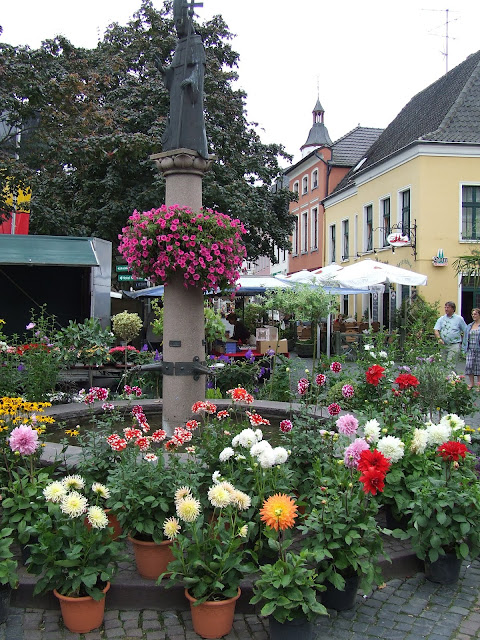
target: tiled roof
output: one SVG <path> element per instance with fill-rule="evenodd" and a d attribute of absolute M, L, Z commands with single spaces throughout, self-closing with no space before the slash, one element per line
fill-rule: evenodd
<path fill-rule="evenodd" d="M 382 133 L 383 129 L 357 126 L 357 127 L 342 137 L 333 144 L 332 150 L 333 154 L 332 159 L 332 163 L 338 166 L 355 166 Z"/>
<path fill-rule="evenodd" d="M 307 147 L 320 147 L 325 146 L 330 147 L 332 144 L 328 131 L 323 122 L 317 122 L 312 125 L 307 140 L 301 148 L 302 150 Z"/>
<path fill-rule="evenodd" d="M 385 159 L 415 141 L 480 143 L 480 51 L 478 51 L 411 99 L 410 101 L 383 132 L 365 155 L 366 159 L 361 168 L 362 171 Z M 337 186 L 334 192 L 338 192 L 352 182 L 354 173 L 352 169 Z"/>

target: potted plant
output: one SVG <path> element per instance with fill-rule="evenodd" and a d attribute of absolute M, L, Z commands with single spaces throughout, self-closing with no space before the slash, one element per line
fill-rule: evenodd
<path fill-rule="evenodd" d="M 469 557 L 475 558 L 480 553 L 480 487 L 474 470 L 475 460 L 474 456 L 468 452 L 466 445 L 453 439 L 438 446 L 435 459 L 427 460 L 425 464 L 425 475 L 412 486 L 412 499 L 406 511 L 410 517 L 409 527 L 406 532 L 395 530 L 393 534 L 402 539 L 409 538 L 412 546 L 418 557 L 425 561 L 426 577 L 432 581 L 447 584 L 458 581 L 461 562 Z"/>
<path fill-rule="evenodd" d="M 10 526 L 0 529 L 0 624 L 4 623 L 7 618 L 10 593 L 10 589 L 14 588 L 18 585 L 17 564 L 11 549 L 14 540 L 12 536 L 13 530 Z"/>
<path fill-rule="evenodd" d="M 108 488 L 97 482 L 88 488 L 80 475 L 69 475 L 58 481 L 53 481 L 44 489 L 44 499 L 48 504 L 48 513 L 40 516 L 35 526 L 39 541 L 31 549 L 31 555 L 27 563 L 29 572 L 40 576 L 34 589 L 34 595 L 51 590 L 59 600 L 65 626 L 74 633 L 86 633 L 100 626 L 103 620 L 106 593 L 110 587 L 110 582 L 122 557 L 120 553 L 123 545 L 113 539 L 102 503 L 109 495 Z"/>
<path fill-rule="evenodd" d="M 366 593 L 370 591 L 372 584 L 379 584 L 383 581 L 379 560 L 383 552 L 382 534 L 385 530 L 377 523 L 378 504 L 374 496 L 383 490 L 385 475 L 390 466 L 390 461 L 377 450 L 371 451 L 366 441 L 359 439 L 346 450 L 345 459 L 316 459 L 313 464 L 310 487 L 314 487 L 308 497 L 307 513 L 304 523 L 298 527 L 306 536 L 306 544 L 316 561 L 319 580 L 328 587 L 322 595 L 322 602 L 329 608 L 340 610 L 353 608 L 358 586 Z"/>
<path fill-rule="evenodd" d="M 129 266 L 133 277 L 149 277 L 152 283 L 169 283 L 180 271 L 185 287 L 200 287 L 204 290 L 219 289 L 224 290 L 235 285 L 246 250 L 241 237 L 247 232 L 241 221 L 207 208 L 195 213 L 189 208 L 176 205 L 162 207 L 141 213 L 136 211 L 129 217 L 127 226 L 122 229 L 119 250 Z"/>
<path fill-rule="evenodd" d="M 136 426 L 125 428 L 122 435 L 114 433 L 106 438 L 112 450 L 120 456 L 110 473 L 111 494 L 107 504 L 115 514 L 121 527 L 129 536 L 129 541 L 133 544 L 138 573 L 148 579 L 156 579 L 164 572 L 167 565 L 173 557 L 171 553 L 171 541 L 163 535 L 163 524 L 166 518 L 174 515 L 174 503 L 175 491 L 190 479 L 194 479 L 196 474 L 196 465 L 190 464 L 190 460 L 182 461 L 174 450 L 178 446 L 187 442 L 193 435 L 187 428 L 177 428 L 164 448 L 159 448 L 166 438 L 166 431 L 159 429 L 150 434 L 150 428 L 146 420 L 141 419 Z"/>
<path fill-rule="evenodd" d="M 268 309 L 275 309 L 294 316 L 297 321 L 311 322 L 311 329 L 312 333 L 308 343 L 313 345 L 311 353 L 314 359 L 313 370 L 315 370 L 316 346 L 317 326 L 321 319 L 327 317 L 334 306 L 334 297 L 329 294 L 321 287 L 313 287 L 307 284 L 301 283 L 294 284 L 296 285 L 284 290 L 279 289 L 272 292 L 268 292 L 268 296 L 265 306 Z M 299 356 L 298 347 L 299 341 L 297 341 L 297 352 Z"/>
<path fill-rule="evenodd" d="M 74 366 L 81 364 L 89 368 L 89 386 L 93 387 L 93 369 L 105 364 L 109 361 L 108 351 L 114 340 L 113 334 L 108 328 L 104 330 L 97 318 L 86 318 L 82 324 L 75 321 L 69 321 L 68 326 L 62 328 L 55 338 L 55 344 L 60 349 L 61 358 L 65 365 L 70 366 Z"/>
<path fill-rule="evenodd" d="M 317 596 L 324 588 L 312 564 L 313 556 L 308 550 L 301 550 L 299 554 L 286 552 L 292 541 L 285 538 L 285 531 L 291 529 L 294 525 L 297 514 L 297 507 L 294 500 L 285 494 L 275 494 L 264 501 L 261 511 L 261 519 L 267 526 L 266 534 L 272 547 L 278 552 L 278 558 L 275 563 L 259 566 L 260 577 L 255 580 L 253 587 L 254 597 L 250 600 L 251 604 L 262 603 L 261 615 L 269 617 L 270 636 L 271 640 L 292 639 L 312 640 L 313 636 L 313 622 L 318 615 L 325 615 L 327 612 L 324 606 L 317 601 Z"/>
<path fill-rule="evenodd" d="M 15 541 L 21 545 L 25 545 L 29 542 L 36 519 L 41 512 L 45 510 L 45 506 L 40 498 L 43 490 L 48 483 L 55 465 L 48 467 L 41 467 L 39 463 L 46 429 L 45 425 L 55 420 L 49 416 L 43 415 L 44 410 L 50 403 L 27 402 L 21 398 L 2 397 L 0 401 L 0 421 L 3 425 L 0 452 L 2 460 L 0 467 L 0 484 L 2 497 L 1 506 L 4 521 L 13 529 Z"/>
<path fill-rule="evenodd" d="M 166 587 L 172 586 L 181 581 L 185 588 L 185 594 L 190 603 L 194 630 L 204 638 L 218 638 L 228 634 L 232 627 L 236 600 L 240 597 L 240 581 L 249 568 L 244 560 L 248 553 L 245 543 L 249 535 L 249 525 L 244 513 L 251 505 L 250 497 L 226 481 L 216 483 L 208 489 L 208 500 L 214 512 L 202 510 L 200 502 L 188 486 L 181 487 L 175 494 L 175 507 L 176 515 L 164 521 L 164 534 L 175 543 L 172 548 L 174 559 L 168 566 L 169 577 Z"/>

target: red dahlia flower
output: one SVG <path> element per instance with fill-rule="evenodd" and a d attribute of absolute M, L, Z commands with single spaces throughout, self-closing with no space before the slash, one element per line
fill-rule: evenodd
<path fill-rule="evenodd" d="M 375 364 L 370 367 L 366 372 L 366 377 L 367 383 L 374 385 L 374 386 L 378 386 L 380 380 L 385 374 L 385 369 L 379 365 Z"/>
<path fill-rule="evenodd" d="M 390 461 L 379 451 L 375 449 L 371 450 L 368 449 L 361 452 L 360 458 L 357 467 L 360 471 L 365 472 L 371 470 L 377 471 L 384 475 L 386 474 L 390 467 Z"/>
<path fill-rule="evenodd" d="M 363 484 L 363 491 L 366 493 L 371 493 L 372 495 L 376 495 L 377 491 L 382 492 L 384 488 L 385 475 L 379 471 L 373 468 L 364 471 L 362 475 L 359 479 Z"/>
<path fill-rule="evenodd" d="M 437 454 L 447 461 L 458 461 L 459 457 L 465 458 L 465 455 L 468 450 L 465 444 L 453 441 L 449 441 L 439 446 L 437 450 Z"/>
<path fill-rule="evenodd" d="M 403 373 L 398 376 L 395 380 L 401 390 L 404 390 L 410 388 L 415 387 L 419 385 L 419 381 L 413 374 Z"/>

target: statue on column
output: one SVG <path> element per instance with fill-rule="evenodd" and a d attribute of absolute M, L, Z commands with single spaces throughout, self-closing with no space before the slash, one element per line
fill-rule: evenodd
<path fill-rule="evenodd" d="M 193 11 L 195 6 L 203 6 L 202 3 L 196 3 L 192 0 L 173 0 L 173 13 L 178 39 L 171 66 L 164 68 L 157 57 L 155 63 L 162 75 L 166 87 L 170 95 L 170 107 L 167 126 L 162 138 L 162 150 L 167 151 L 182 148 L 191 149 L 198 152 L 201 157 L 208 159 L 208 154 L 203 105 L 204 77 L 206 59 L 205 52 L 201 36 L 195 33 L 193 26 Z"/>

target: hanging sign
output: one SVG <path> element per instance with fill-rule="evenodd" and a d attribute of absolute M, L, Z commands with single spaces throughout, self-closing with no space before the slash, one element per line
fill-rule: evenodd
<path fill-rule="evenodd" d="M 399 247 L 404 246 L 410 243 L 410 238 L 397 231 L 390 233 L 387 237 L 387 243 L 394 247 Z"/>
<path fill-rule="evenodd" d="M 448 258 L 444 256 L 444 252 L 443 249 L 438 249 L 437 255 L 432 258 L 432 262 L 433 266 L 444 266 L 448 265 Z"/>

